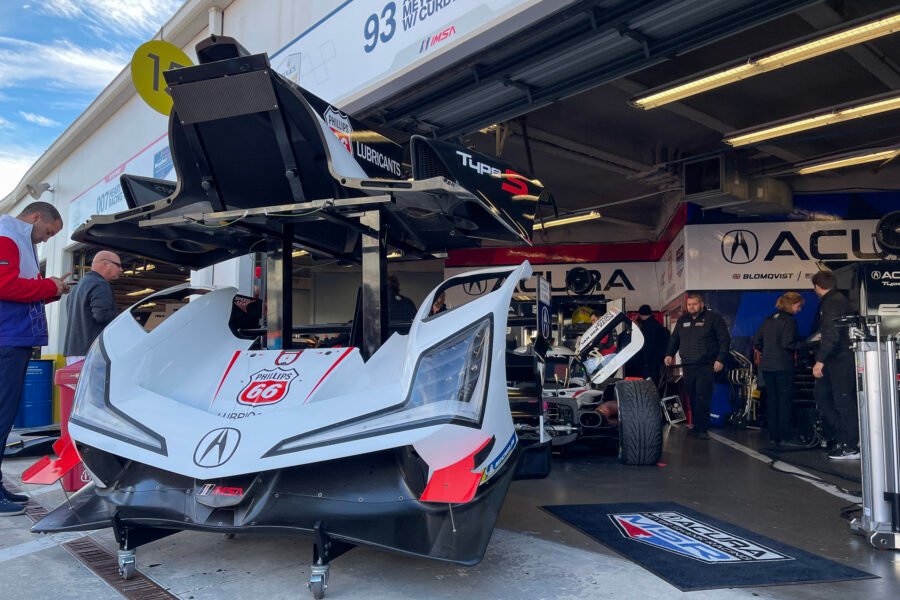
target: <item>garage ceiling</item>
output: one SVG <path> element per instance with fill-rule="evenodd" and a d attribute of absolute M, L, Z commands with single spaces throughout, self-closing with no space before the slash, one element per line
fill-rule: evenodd
<path fill-rule="evenodd" d="M 799 193 L 819 190 L 900 189 L 900 167 L 895 163 L 861 166 L 800 177 L 793 173 L 794 164 L 832 154 L 900 144 L 900 110 L 797 134 L 735 150 L 721 141 L 725 133 L 900 89 L 900 32 L 710 91 L 646 112 L 627 104 L 635 95 L 781 46 L 858 19 L 873 19 L 900 10 L 900 2 L 884 0 L 593 0 L 578 3 L 383 102 L 363 115 L 396 130 L 458 140 L 487 153 L 497 153 L 543 181 L 553 192 L 561 213 L 597 207 L 604 217 L 598 221 L 547 230 L 536 238 L 540 242 L 584 242 L 654 239 L 681 200 L 681 169 L 685 160 L 724 152 L 749 177 L 775 176 Z M 484 134 L 478 131 L 496 123 L 500 126 Z"/>

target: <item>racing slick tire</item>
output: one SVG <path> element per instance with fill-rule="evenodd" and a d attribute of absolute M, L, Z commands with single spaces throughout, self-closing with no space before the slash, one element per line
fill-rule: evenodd
<path fill-rule="evenodd" d="M 659 396 L 656 388 L 652 381 L 642 380 L 640 381 L 620 381 L 615 384 L 615 390 L 619 411 L 619 459 L 622 464 L 631 465 L 655 465 L 659 462 L 662 451 L 662 427 Z"/>

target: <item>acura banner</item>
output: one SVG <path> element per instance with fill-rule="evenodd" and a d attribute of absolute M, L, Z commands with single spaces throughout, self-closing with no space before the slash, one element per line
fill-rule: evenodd
<path fill-rule="evenodd" d="M 719 289 L 781 289 L 806 288 L 810 286 L 809 278 L 819 269 L 817 262 L 878 260 L 882 257 L 876 252 L 873 236 L 877 220 L 860 220 L 856 221 L 819 221 L 699 225 L 685 227 L 687 252 L 686 289 L 714 290 Z"/>

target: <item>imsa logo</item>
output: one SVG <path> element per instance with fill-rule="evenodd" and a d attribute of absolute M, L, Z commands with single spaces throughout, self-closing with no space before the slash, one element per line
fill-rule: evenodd
<path fill-rule="evenodd" d="M 608 516 L 623 536 L 636 542 L 653 546 L 659 549 L 709 564 L 786 561 L 793 558 L 752 541 L 711 526 L 676 512 L 647 512 L 643 513 L 609 514 Z"/>

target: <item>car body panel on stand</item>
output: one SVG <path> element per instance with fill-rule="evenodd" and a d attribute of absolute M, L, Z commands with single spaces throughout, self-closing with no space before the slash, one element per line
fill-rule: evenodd
<path fill-rule="evenodd" d="M 372 179 L 308 100 L 308 94 L 272 71 L 265 55 L 250 55 L 232 39 L 213 37 L 198 44 L 199 65 L 164 73 L 175 104 L 170 119 L 170 141 L 178 179 L 176 185 L 122 176 L 131 209 L 93 218 L 74 232 L 77 240 L 198 268 L 253 251 L 267 252 L 267 302 L 264 328 L 238 327 L 231 316 L 240 299 L 233 288 L 209 289 L 175 286 L 138 302 L 190 296 L 191 301 L 149 332 L 126 310 L 105 329 L 86 357 L 69 431 L 93 482 L 34 526 L 34 532 L 75 531 L 111 527 L 119 544 L 119 569 L 127 579 L 134 571 L 136 547 L 181 530 L 314 534 L 311 590 L 321 598 L 330 560 L 357 544 L 469 565 L 480 562 L 522 450 L 513 425 L 506 388 L 505 341 L 510 300 L 518 284 L 532 275 L 529 262 L 452 277 L 428 294 L 404 335 L 387 333 L 386 256 L 390 246 L 413 258 L 431 258 L 451 247 L 473 247 L 488 239 L 530 244 L 531 223 L 545 190 L 496 159 L 421 138 L 412 139 L 412 179 Z M 346 347 L 294 349 L 289 280 L 295 247 L 319 256 L 362 265 L 362 284 Z M 428 314 L 436 297 L 444 288 L 471 277 L 497 280 L 491 293 L 437 315 Z"/>

